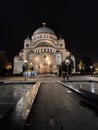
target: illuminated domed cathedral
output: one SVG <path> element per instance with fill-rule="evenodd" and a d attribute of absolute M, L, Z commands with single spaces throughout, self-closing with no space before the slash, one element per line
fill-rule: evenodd
<path fill-rule="evenodd" d="M 14 59 L 14 69 L 13 73 L 16 74 L 18 74 L 22 72 L 22 67 L 25 62 L 27 62 L 29 67 L 33 67 L 33 70 L 37 73 L 53 73 L 58 72 L 58 67 L 69 55 L 70 57 L 70 53 L 65 47 L 66 44 L 63 38 L 58 38 L 53 30 L 47 27 L 46 28 L 46 23 L 43 23 L 43 27 L 40 27 L 36 30 L 35 31 L 31 37 L 31 40 L 28 36 L 24 41 L 24 47 L 19 53 L 19 55 L 15 56 Z M 74 67 L 73 71 L 75 71 L 75 58 L 76 57 L 72 56 L 73 64 L 74 62 Z"/>

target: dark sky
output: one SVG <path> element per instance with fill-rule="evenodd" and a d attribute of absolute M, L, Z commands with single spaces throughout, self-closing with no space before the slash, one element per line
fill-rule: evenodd
<path fill-rule="evenodd" d="M 18 53 L 18 51 L 22 49 L 23 47 L 24 38 L 28 35 L 31 37 L 33 33 L 38 27 L 43 26 L 40 24 L 44 21 L 46 21 L 48 27 L 49 27 L 55 32 L 57 36 L 62 35 L 66 42 L 66 48 L 74 54 L 76 58 L 81 58 L 84 56 L 91 57 L 94 61 L 98 61 L 98 50 L 97 46 L 98 40 L 97 41 L 98 25 L 98 15 L 97 0 L 63 0 L 59 1 L 55 0 L 48 0 L 43 1 L 41 0 L 37 1 L 29 0 L 2 0 L 0 4 L 0 50 L 4 50 L 7 52 L 8 58 L 12 61 L 14 56 Z"/>

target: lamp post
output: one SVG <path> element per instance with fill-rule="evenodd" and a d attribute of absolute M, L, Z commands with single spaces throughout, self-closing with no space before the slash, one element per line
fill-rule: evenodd
<path fill-rule="evenodd" d="M 26 79 L 27 75 L 28 65 L 27 60 L 25 60 L 23 66 L 22 65 L 23 73 L 24 76 L 26 81 L 27 77 Z"/>
<path fill-rule="evenodd" d="M 69 80 L 69 69 L 70 61 L 71 60 L 67 59 L 66 58 L 65 63 L 67 67 L 67 80 Z"/>
<path fill-rule="evenodd" d="M 93 73 L 93 66 L 90 66 L 91 73 L 91 77 Z"/>

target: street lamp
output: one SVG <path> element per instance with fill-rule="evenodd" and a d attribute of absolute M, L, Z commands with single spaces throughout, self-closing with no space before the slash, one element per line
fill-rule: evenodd
<path fill-rule="evenodd" d="M 28 67 L 28 63 L 27 60 L 25 60 L 23 66 L 22 67 L 23 71 L 23 75 L 24 75 L 26 81 Z"/>
<path fill-rule="evenodd" d="M 67 81 L 69 78 L 69 69 L 70 61 L 71 60 L 67 59 L 66 58 L 65 63 L 67 67 Z"/>
<path fill-rule="evenodd" d="M 90 66 L 91 74 L 92 76 L 93 72 L 93 66 Z"/>

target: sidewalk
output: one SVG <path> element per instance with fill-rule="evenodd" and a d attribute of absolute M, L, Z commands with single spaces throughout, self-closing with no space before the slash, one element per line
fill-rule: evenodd
<path fill-rule="evenodd" d="M 42 74 L 44 75 L 39 75 L 35 77 L 29 78 L 28 77 L 26 81 L 25 81 L 25 77 L 21 76 L 17 76 L 7 77 L 0 77 L 0 82 L 6 82 L 4 83 L 9 82 L 21 82 L 19 81 L 23 82 L 34 82 L 38 81 L 42 82 L 49 81 L 60 81 L 64 80 L 63 77 L 61 77 L 54 75 L 48 75 Z M 98 77 L 88 76 L 90 75 L 86 76 L 82 76 L 81 75 L 77 76 L 71 76 L 69 77 L 69 81 L 96 81 L 97 82 L 98 81 Z M 67 81 L 66 77 L 65 76 L 65 81 Z"/>
<path fill-rule="evenodd" d="M 72 129 L 79 130 L 88 130 L 86 129 L 93 130 L 98 130 L 98 116 L 96 112 L 96 111 L 86 104 L 89 102 L 88 99 L 84 98 L 84 97 L 79 95 L 75 93 L 69 89 L 57 83 L 57 81 L 63 81 L 63 79 L 62 77 L 52 76 L 47 76 L 43 75 L 45 76 L 40 76 L 32 78 L 27 78 L 26 82 L 24 79 L 25 78 L 21 76 L 19 77 L 0 77 L 0 82 L 10 83 L 10 82 L 14 83 L 18 83 L 22 82 L 27 83 L 39 81 L 41 82 L 41 86 L 38 93 L 36 100 L 34 103 L 34 106 L 31 112 L 30 113 L 30 119 L 25 125 L 25 126 L 24 130 L 74 130 Z M 72 76 L 69 78 L 70 82 L 70 83 L 74 81 L 74 82 L 78 81 L 93 81 L 97 82 L 98 80 L 98 78 L 97 77 L 85 76 Z M 66 80 L 65 78 L 65 82 L 67 83 Z"/>
<path fill-rule="evenodd" d="M 63 82 L 59 81 L 57 82 L 59 83 L 65 87 L 66 87 L 75 92 L 83 96 L 88 99 L 90 103 L 88 104 L 91 105 L 97 112 L 98 110 L 98 82 L 92 81 L 82 81 L 84 82 L 79 81 L 75 82 L 77 81 L 74 82 L 74 81 L 69 82 L 71 81 L 67 82 L 61 81 Z"/>
<path fill-rule="evenodd" d="M 91 109 L 87 107 L 87 108 L 81 105 L 81 102 L 84 102 L 88 100 L 84 98 L 71 91 L 69 91 L 69 89 L 64 87 L 56 82 L 48 82 L 46 83 L 42 83 L 36 100 L 34 104 L 34 107 L 31 113 L 31 118 L 28 123 L 30 124 L 23 129 L 26 130 L 98 130 L 98 117 L 95 112 Z"/>

